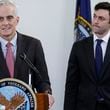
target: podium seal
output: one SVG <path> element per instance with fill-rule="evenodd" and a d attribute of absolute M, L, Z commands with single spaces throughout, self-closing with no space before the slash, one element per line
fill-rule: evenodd
<path fill-rule="evenodd" d="M 0 82 L 0 110 L 36 110 L 37 108 L 36 102 L 36 98 L 34 93 L 30 87 L 25 83 L 24 82 L 17 79 L 9 78 L 4 78 L 6 79 L 1 79 Z"/>

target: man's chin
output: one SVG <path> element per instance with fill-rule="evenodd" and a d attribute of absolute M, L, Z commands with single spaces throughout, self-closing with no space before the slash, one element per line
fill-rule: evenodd
<path fill-rule="evenodd" d="M 4 34 L 1 36 L 7 38 L 11 35 L 8 34 Z"/>
<path fill-rule="evenodd" d="M 10 34 L 0 34 L 0 38 L 1 37 L 6 40 L 8 40 L 8 41 L 12 39 L 12 35 Z"/>
<path fill-rule="evenodd" d="M 7 37 L 11 35 L 11 34 L 7 32 L 8 33 L 4 32 L 6 33 L 1 33 L 2 36 Z"/>

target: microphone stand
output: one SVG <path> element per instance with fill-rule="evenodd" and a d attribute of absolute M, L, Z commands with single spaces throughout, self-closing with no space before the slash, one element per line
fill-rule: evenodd
<path fill-rule="evenodd" d="M 29 67 L 36 73 L 37 73 L 38 76 L 41 81 L 42 81 L 42 78 L 39 71 L 33 64 L 26 55 L 25 53 L 24 53 L 20 55 L 20 58 L 26 62 L 26 65 L 27 63 Z"/>
<path fill-rule="evenodd" d="M 20 58 L 25 61 L 26 64 L 30 67 L 29 72 L 29 85 L 32 89 L 31 79 L 32 75 L 31 69 L 32 70 L 37 74 L 39 80 L 42 81 L 42 78 L 39 71 L 33 64 L 29 59 L 25 53 L 21 53 L 23 54 L 20 54 Z M 37 92 L 36 88 L 34 88 L 35 94 Z"/>
<path fill-rule="evenodd" d="M 38 94 L 34 94 L 36 95 L 37 101 L 37 110 L 48 110 L 49 103 L 48 94 L 44 93 L 38 93 Z M 24 53 L 20 55 L 20 58 L 25 61 L 26 65 L 27 63 L 30 68 L 29 71 L 29 84 L 31 87 L 32 89 L 31 79 L 32 73 L 31 75 L 31 70 L 33 70 L 37 75 L 40 81 L 42 81 L 42 78 L 39 71 L 32 63 L 28 58 L 25 53 Z M 35 87 L 34 89 L 35 93 L 36 93 L 37 93 L 36 89 Z"/>

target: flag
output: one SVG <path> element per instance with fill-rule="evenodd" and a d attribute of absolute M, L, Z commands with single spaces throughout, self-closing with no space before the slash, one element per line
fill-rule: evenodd
<path fill-rule="evenodd" d="M 92 34 L 91 19 L 91 4 L 90 0 L 77 0 L 76 3 L 76 11 L 75 22 L 75 26 L 74 30 L 76 38 L 76 42 L 78 40 L 80 40 L 84 38 L 88 37 Z"/>

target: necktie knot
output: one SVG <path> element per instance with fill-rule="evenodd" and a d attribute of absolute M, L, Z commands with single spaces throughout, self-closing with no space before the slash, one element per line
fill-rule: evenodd
<path fill-rule="evenodd" d="M 8 42 L 6 45 L 7 48 L 10 48 L 12 45 L 12 43 Z"/>
<path fill-rule="evenodd" d="M 102 45 L 100 44 L 104 41 L 101 39 L 97 39 L 96 42 L 97 40 L 97 45 Z"/>

